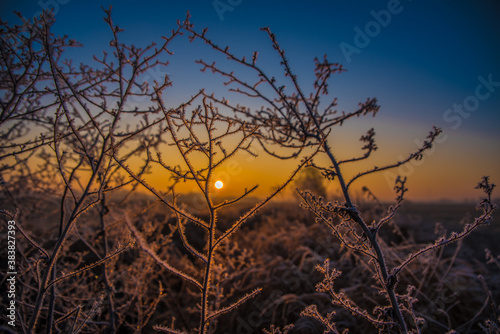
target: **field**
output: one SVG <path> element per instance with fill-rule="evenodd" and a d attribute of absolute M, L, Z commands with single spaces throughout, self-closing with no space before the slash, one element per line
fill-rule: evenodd
<path fill-rule="evenodd" d="M 329 258 L 330 264 L 343 272 L 335 281 L 335 288 L 345 293 L 362 308 L 370 309 L 380 304 L 372 269 L 364 258 L 344 248 L 326 225 L 314 222 L 314 216 L 292 201 L 271 203 L 251 219 L 217 254 L 212 285 L 214 305 L 226 305 L 260 287 L 260 293 L 210 326 L 214 333 L 257 333 L 274 326 L 296 325 L 289 333 L 323 333 L 324 327 L 317 320 L 300 315 L 308 305 L 316 305 L 320 314 L 336 311 L 334 319 L 340 331 L 348 327 L 353 334 L 377 332 L 370 323 L 333 304 L 328 294 L 316 291 L 315 286 L 324 278 L 315 268 Z M 110 311 L 105 297 L 107 284 L 112 291 L 117 333 L 152 332 L 155 325 L 167 324 L 181 330 L 197 327 L 199 300 L 191 284 L 168 273 L 151 257 L 136 244 L 107 262 L 105 266 L 98 266 L 62 281 L 57 287 L 58 304 L 55 309 L 56 317 L 70 310 L 79 310 L 56 323 L 56 328 L 64 333 L 85 323 L 80 333 L 107 332 Z M 462 241 L 426 254 L 401 273 L 400 285 L 412 284 L 416 289 L 411 295 L 419 300 L 414 305 L 417 315 L 426 320 L 421 332 L 438 333 L 455 329 L 459 333 L 482 333 L 480 325 L 496 316 L 494 306 L 500 299 L 500 268 L 497 261 L 486 261 L 485 248 L 489 249 L 494 256 L 500 254 L 500 229 L 496 219 L 488 226 L 483 226 Z M 477 212 L 472 204 L 441 203 L 431 204 L 409 202 L 404 205 L 392 222 L 381 233 L 386 260 L 391 264 L 402 260 L 408 252 L 434 240 L 443 230 L 458 231 Z M 203 274 L 195 258 L 184 248 L 175 223 L 174 215 L 151 198 L 143 197 L 130 202 L 137 205 L 123 207 L 117 202 L 109 203 L 110 212 L 127 212 L 135 229 L 161 259 L 198 278 Z M 75 271 L 100 259 L 102 232 L 96 234 L 100 227 L 98 211 L 93 213 L 79 223 L 67 242 L 57 268 L 60 273 Z M 34 208 L 23 222 L 24 229 L 46 249 L 50 248 L 57 233 L 57 216 L 59 208 L 56 202 L 43 202 L 28 193 L 24 202 L 34 201 Z M 34 303 L 36 278 L 31 262 L 37 251 L 19 234 L 18 243 L 21 264 L 18 285 L 20 314 L 29 314 Z M 129 241 L 130 229 L 119 215 L 106 214 L 106 232 L 110 249 L 120 248 Z M 255 203 L 251 200 L 220 215 L 220 228 L 224 229 Z M 365 199 L 360 207 L 374 215 L 380 214 L 387 206 Z M 203 241 L 195 227 L 187 232 L 193 245 L 203 248 Z M 435 230 L 437 221 L 443 226 Z M 2 226 L 2 239 L 6 231 Z M 43 317 L 40 324 L 47 323 Z"/>

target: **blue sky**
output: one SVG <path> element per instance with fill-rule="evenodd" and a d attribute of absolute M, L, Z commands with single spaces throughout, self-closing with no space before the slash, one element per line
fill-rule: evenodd
<path fill-rule="evenodd" d="M 103 20 L 102 6 L 112 5 L 114 22 L 125 29 L 123 38 L 140 46 L 155 41 L 175 27 L 177 19 L 183 20 L 188 9 L 192 16 L 191 20 L 197 28 L 209 27 L 209 36 L 220 45 L 229 45 L 234 53 L 250 56 L 253 50 L 261 51 L 262 66 L 274 73 L 282 73 L 277 58 L 272 52 L 269 41 L 259 27 L 269 26 L 286 52 L 294 70 L 305 88 L 313 82 L 313 58 L 327 54 L 329 59 L 343 64 L 348 71 L 332 80 L 330 91 L 339 98 L 339 107 L 350 110 L 368 97 L 377 97 L 382 109 L 375 119 L 357 120 L 338 133 L 357 140 L 369 127 L 376 127 L 381 159 L 393 160 L 415 148 L 415 141 L 423 138 L 433 125 L 441 126 L 448 137 L 414 174 L 415 184 L 429 190 L 414 191 L 415 198 L 453 196 L 449 192 L 437 190 L 449 188 L 463 197 L 485 173 L 491 175 L 496 183 L 500 182 L 500 56 L 500 3 L 496 1 L 441 1 L 437 2 L 412 0 L 396 1 L 275 1 L 271 2 L 243 0 L 195 1 L 89 1 L 65 0 L 29 1 L 2 1 L 0 13 L 3 20 L 16 22 L 13 9 L 30 18 L 45 7 L 55 7 L 56 16 L 55 33 L 68 35 L 84 44 L 83 48 L 67 53 L 76 62 L 91 62 L 91 55 L 109 47 L 110 32 Z M 214 77 L 207 73 L 201 75 L 192 60 L 217 58 L 201 42 L 193 45 L 182 39 L 171 45 L 175 54 L 167 71 L 171 75 L 175 85 L 171 93 L 172 103 L 194 93 L 199 88 L 208 87 L 222 95 L 221 86 L 214 83 Z M 468 118 L 452 110 L 455 104 L 469 103 Z M 463 175 L 463 185 L 449 186 L 454 180 L 446 175 Z M 444 170 L 442 177 L 425 177 L 437 169 Z M 357 49 L 346 57 L 346 45 Z M 481 94 L 482 99 L 474 98 L 478 89 Z M 381 16 L 385 22 L 379 23 L 375 16 Z M 490 80 L 489 87 L 479 87 Z"/>

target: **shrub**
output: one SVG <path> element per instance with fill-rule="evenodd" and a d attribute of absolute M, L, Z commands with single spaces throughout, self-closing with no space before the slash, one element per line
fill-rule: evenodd
<path fill-rule="evenodd" d="M 161 43 L 139 48 L 122 42 L 109 10 L 104 19 L 111 29 L 111 51 L 96 59 L 96 68 L 61 59 L 66 48 L 78 46 L 77 42 L 52 35 L 50 30 L 54 21 L 50 13 L 13 27 L 2 21 L 2 63 L 0 156 L 5 217 L 15 222 L 21 236 L 16 249 L 18 279 L 16 323 L 23 332 L 137 332 L 155 330 L 172 333 L 192 332 L 201 333 L 269 328 L 270 333 L 346 332 L 350 328 L 367 331 L 408 333 L 435 330 L 467 329 L 489 309 L 494 316 L 480 325 L 486 332 L 498 329 L 498 307 L 484 277 L 466 291 L 456 291 L 476 278 L 457 257 L 462 240 L 479 227 L 489 223 L 496 207 L 492 202 L 493 185 L 487 176 L 477 185 L 486 195 L 478 205 L 482 213 L 459 232 L 438 231 L 437 239 L 426 245 L 417 244 L 392 221 L 404 200 L 406 178 L 396 178 L 396 201 L 386 209 L 376 200 L 366 208 L 354 205 L 350 185 L 367 175 L 391 169 L 421 158 L 424 151 L 430 149 L 442 130 L 433 127 L 422 147 L 401 160 L 361 172 L 348 180 L 343 173 L 345 165 L 369 158 L 377 148 L 373 128 L 361 137 L 363 153 L 345 160 L 338 160 L 328 137 L 332 129 L 355 117 L 376 114 L 380 109 L 374 97 L 362 102 L 357 110 L 340 115 L 334 110 L 338 100 L 332 98 L 324 109 L 319 102 L 328 98 L 328 79 L 343 71 L 341 64 L 315 59 L 315 80 L 311 94 L 305 94 L 274 34 L 267 28 L 263 28 L 278 55 L 291 89 L 259 67 L 257 51 L 249 59 L 239 57 L 207 38 L 207 29 L 197 32 L 187 16 Z M 234 64 L 257 74 L 257 82 L 250 82 L 201 59 L 202 71 L 208 70 L 225 78 L 232 91 L 259 100 L 264 106 L 257 112 L 201 90 L 177 107 L 167 106 L 162 96 L 171 84 L 167 74 L 162 82 L 141 82 L 138 76 L 151 69 L 167 66 L 171 41 L 186 34 L 191 41 L 200 40 Z M 296 169 L 264 198 L 249 200 L 257 185 L 227 200 L 214 197 L 214 174 L 242 151 L 254 155 L 257 147 L 278 160 L 296 158 Z M 292 211 L 289 217 L 279 205 L 263 208 L 291 183 L 302 169 L 306 172 L 296 182 L 304 211 Z M 475 301 L 482 290 L 488 297 L 468 321 L 460 324 L 450 310 L 457 297 Z M 175 190 L 182 181 L 194 184 L 201 198 L 194 207 Z M 339 182 L 343 199 L 328 202 L 321 174 L 327 182 Z M 161 188 L 149 181 L 151 172 L 170 176 L 166 186 Z M 459 245 L 452 257 L 443 257 L 443 247 L 455 242 Z M 258 295 L 264 289 L 267 296 L 279 292 L 273 305 Z M 453 277 L 453 300 L 443 295 Z M 144 108 L 133 103 L 134 98 L 152 102 Z M 244 319 L 244 315 L 254 316 L 252 327 Z M 246 222 L 253 225 L 238 235 Z M 495 257 L 488 252 L 488 261 L 495 264 Z M 319 163 L 321 156 L 329 162 L 326 166 Z M 44 227 L 33 225 L 35 217 Z M 422 307 L 420 299 L 430 302 Z"/>

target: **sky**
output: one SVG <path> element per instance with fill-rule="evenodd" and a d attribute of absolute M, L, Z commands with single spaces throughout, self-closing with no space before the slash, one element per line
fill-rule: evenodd
<path fill-rule="evenodd" d="M 80 1 L 74 0 L 4 1 L 0 5 L 0 14 L 3 20 L 16 23 L 13 9 L 30 18 L 46 8 L 54 9 L 56 21 L 53 32 L 81 41 L 84 46 L 65 55 L 77 62 L 92 63 L 92 54 L 99 54 L 109 46 L 110 32 L 103 20 L 102 6 L 113 5 L 113 20 L 124 29 L 123 38 L 140 46 L 156 41 L 176 27 L 176 21 L 184 19 L 188 10 L 196 29 L 208 28 L 209 37 L 221 45 L 228 45 L 235 54 L 250 56 L 255 49 L 261 52 L 259 62 L 271 73 L 282 73 L 266 34 L 258 29 L 268 25 L 278 39 L 303 87 L 311 87 L 313 80 L 313 59 L 327 54 L 329 60 L 341 63 L 348 70 L 335 77 L 330 86 L 331 94 L 339 98 L 339 109 L 349 111 L 368 97 L 376 97 L 381 107 L 376 117 L 356 119 L 335 130 L 331 138 L 331 145 L 339 158 L 359 155 L 361 145 L 358 140 L 369 128 L 375 128 L 378 149 L 371 160 L 347 167 L 344 171 L 348 177 L 372 166 L 398 160 L 417 148 L 434 125 L 442 127 L 444 134 L 434 149 L 425 155 L 422 161 L 399 170 L 362 179 L 356 186 L 366 185 L 382 199 L 393 198 L 393 179 L 396 172 L 408 177 L 408 199 L 427 201 L 446 199 L 476 199 L 480 194 L 472 189 L 483 175 L 490 175 L 493 182 L 500 183 L 500 32 L 500 2 L 491 0 L 478 2 L 445 0 L 437 2 L 419 0 L 387 1 L 261 1 L 239 0 L 191 1 L 152 0 L 134 1 Z M 224 95 L 223 87 L 212 74 L 201 73 L 194 60 L 202 58 L 208 61 L 215 57 L 203 43 L 189 44 L 185 38 L 172 44 L 173 56 L 167 71 L 175 85 L 166 95 L 173 106 L 202 88 Z M 258 182 L 263 193 L 279 184 L 285 174 L 293 169 L 292 164 L 277 168 L 269 161 L 241 157 L 234 166 L 225 171 L 226 192 Z M 331 192 L 339 191 L 332 185 Z"/>

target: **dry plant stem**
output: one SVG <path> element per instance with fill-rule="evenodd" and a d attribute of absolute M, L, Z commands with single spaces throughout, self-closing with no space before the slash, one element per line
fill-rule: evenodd
<path fill-rule="evenodd" d="M 30 333 L 34 331 L 39 317 L 42 305 L 46 292 L 48 282 L 57 260 L 58 254 L 69 232 L 79 216 L 78 211 L 85 200 L 96 175 L 95 171 L 92 174 L 83 194 L 77 202 L 71 214 L 65 227 L 60 234 L 53 251 L 49 259 L 48 264 L 41 280 L 38 294 L 37 295 L 34 307 L 33 313 L 29 322 L 28 331 Z M 64 104 L 64 99 L 59 88 L 59 84 L 57 78 L 54 67 L 55 67 L 51 52 L 49 50 L 49 60 L 54 80 L 59 96 L 60 101 Z M 47 50 L 51 49 L 48 37 L 49 34 L 47 30 L 45 33 L 45 46 Z M 98 164 L 99 167 L 105 155 L 101 154 Z M 69 188 L 69 186 L 63 174 L 62 176 L 66 184 Z"/>
<path fill-rule="evenodd" d="M 213 203 L 210 196 L 209 187 L 212 171 L 213 162 L 212 147 L 213 142 L 212 139 L 212 132 L 207 123 L 206 125 L 208 136 L 209 153 L 208 171 L 204 189 L 203 190 L 209 210 L 210 214 L 209 236 L 208 243 L 208 251 L 202 295 L 201 306 L 200 333 L 204 334 L 208 328 L 209 322 L 207 321 L 208 305 L 208 294 L 210 287 L 210 282 L 214 253 L 215 249 L 214 245 L 216 226 L 216 211 L 213 206 Z M 204 108 L 207 117 L 208 112 L 206 104 L 204 102 Z M 194 172 L 193 177 L 197 178 Z M 199 185 L 198 179 L 196 180 Z M 185 158 L 187 157 L 183 154 Z"/>
<path fill-rule="evenodd" d="M 376 234 L 372 233 L 353 204 L 348 190 L 348 186 L 344 179 L 338 163 L 327 141 L 328 128 L 336 124 L 340 124 L 346 119 L 354 115 L 368 112 L 373 109 L 375 113 L 377 108 L 373 100 L 368 102 L 357 111 L 324 124 L 320 124 L 319 115 L 316 109 L 319 103 L 320 92 L 326 90 L 326 81 L 330 74 L 341 71 L 342 67 L 335 67 L 329 71 L 322 81 L 318 79 L 317 91 L 311 103 L 304 95 L 296 77 L 293 73 L 284 52 L 279 45 L 275 37 L 268 28 L 262 28 L 269 36 L 275 49 L 281 57 L 281 64 L 284 68 L 286 76 L 290 78 L 297 93 L 295 98 L 296 103 L 291 104 L 281 87 L 277 87 L 273 78 L 269 78 L 262 70 L 255 65 L 256 57 L 255 52 L 251 63 L 246 61 L 244 57 L 240 59 L 229 52 L 228 48 L 222 49 L 206 37 L 206 29 L 200 34 L 193 30 L 192 26 L 189 22 L 189 16 L 182 27 L 192 34 L 191 40 L 199 38 L 216 50 L 226 55 L 231 60 L 257 71 L 261 80 L 253 86 L 239 79 L 232 73 L 222 71 L 213 64 L 208 64 L 203 61 L 199 61 L 204 67 L 229 79 L 228 83 L 235 83 L 249 90 L 250 93 L 237 89 L 233 91 L 252 97 L 261 98 L 272 106 L 288 124 L 290 130 L 281 132 L 290 139 L 299 138 L 311 138 L 315 140 L 319 147 L 322 147 L 332 164 L 336 176 L 338 177 L 349 215 L 364 232 L 376 254 L 379 272 L 383 280 L 382 285 L 387 293 L 396 319 L 402 333 L 406 334 L 408 330 L 405 322 L 394 290 L 396 282 L 389 282 L 389 275 L 381 248 L 376 239 Z M 285 115 L 272 99 L 267 97 L 256 88 L 262 82 L 267 82 L 279 96 L 279 100 L 290 110 L 291 115 Z M 309 121 L 306 124 L 302 117 L 298 110 L 298 101 L 303 101 Z M 363 158 L 367 158 L 375 147 L 372 139 L 367 153 Z M 285 141 L 276 139 L 273 133 L 272 138 L 281 145 L 285 145 Z M 242 111 L 247 116 L 257 120 L 259 116 L 253 116 L 248 112 Z M 291 119 L 295 119 L 297 126 L 292 123 Z M 223 105 L 229 106 L 225 101 L 221 101 Z M 302 141 L 303 148 L 307 142 Z M 231 108 L 237 112 L 239 108 Z M 324 117 L 321 122 L 325 122 Z M 294 132 L 297 136 L 293 137 Z"/>
<path fill-rule="evenodd" d="M 349 214 L 352 218 L 361 228 L 369 240 L 377 256 L 376 256 L 380 272 L 382 275 L 384 287 L 388 294 L 390 302 L 400 327 L 402 333 L 407 333 L 407 328 L 398 303 L 394 289 L 395 285 L 388 282 L 388 273 L 386 264 L 379 244 L 376 239 L 376 235 L 373 235 L 353 204 L 341 171 L 338 163 L 331 150 L 324 134 L 318 120 L 311 109 L 310 105 L 306 102 L 306 108 L 315 125 L 317 133 L 322 138 L 324 151 L 325 151 L 333 165 L 337 177 L 338 177 L 341 188 L 347 207 Z M 277 49 L 282 57 L 282 64 L 284 65 L 286 73 L 289 75 L 296 89 L 304 102 L 306 100 L 294 74 L 293 74 L 286 58 L 271 34 L 268 29 L 268 32 L 272 39 L 276 49 Z"/>
<path fill-rule="evenodd" d="M 394 289 L 396 285 L 388 280 L 389 277 L 387 268 L 382 251 L 376 237 L 370 230 L 351 201 L 351 198 L 344 180 L 343 175 L 338 164 L 329 147 L 327 142 L 323 143 L 324 149 L 333 165 L 339 181 L 347 206 L 348 212 L 351 217 L 361 228 L 367 237 L 376 253 L 376 259 L 378 263 L 379 270 L 384 280 L 383 284 L 384 288 L 387 292 L 393 310 L 396 316 L 401 332 L 406 334 L 408 332 L 406 324 L 402 315 L 400 307 Z"/>
<path fill-rule="evenodd" d="M 54 318 L 54 311 L 56 295 L 55 285 L 50 286 L 50 295 L 48 312 L 48 316 L 46 328 L 46 332 L 48 333 L 52 333 L 52 329 Z M 52 271 L 52 275 L 51 279 L 53 282 L 56 278 L 57 263 L 56 262 Z"/>
<path fill-rule="evenodd" d="M 107 301 L 109 309 L 110 316 L 109 317 L 109 324 L 110 332 L 113 334 L 116 332 L 115 317 L 115 309 L 113 299 L 113 289 L 109 279 L 109 274 L 105 263 L 102 267 L 103 272 L 103 276 L 107 294 Z M 99 212 L 99 216 L 101 225 L 101 230 L 103 241 L 104 257 L 108 254 L 109 249 L 108 242 L 107 233 L 104 216 L 105 216 L 107 210 L 106 203 L 105 198 L 106 200 L 105 194 L 102 195 L 101 207 Z"/>
<path fill-rule="evenodd" d="M 210 214 L 211 218 L 209 236 L 209 241 L 208 245 L 209 251 L 207 256 L 207 260 L 204 279 L 203 284 L 202 293 L 201 308 L 200 331 L 201 334 L 205 333 L 209 324 L 207 320 L 208 306 L 208 295 L 210 287 L 210 280 L 213 261 L 214 251 L 215 250 L 213 246 L 214 242 L 215 235 L 215 213 L 212 207 L 210 209 Z"/>
<path fill-rule="evenodd" d="M 184 167 L 173 168 L 161 159 L 161 154 L 157 154 L 158 158 L 155 162 L 169 172 L 175 180 L 190 180 L 194 181 L 203 198 L 209 214 L 207 223 L 188 213 L 176 203 L 176 194 L 172 191 L 172 201 L 165 200 L 163 195 L 139 177 L 115 155 L 114 159 L 137 183 L 142 185 L 158 198 L 163 203 L 173 210 L 177 219 L 178 230 L 185 248 L 197 258 L 202 260 L 204 267 L 202 271 L 203 277 L 201 282 L 166 263 L 150 248 L 140 234 L 127 217 L 124 217 L 129 228 L 136 237 L 140 247 L 152 257 L 164 268 L 183 279 L 192 283 L 200 289 L 200 317 L 197 333 L 209 333 L 214 320 L 222 314 L 230 312 L 246 301 L 254 297 L 261 289 L 257 289 L 241 298 L 236 302 L 226 307 L 210 310 L 210 300 L 215 253 L 223 244 L 245 221 L 266 204 L 288 185 L 302 167 L 310 161 L 319 151 L 319 147 L 301 162 L 285 182 L 276 189 L 263 200 L 244 214 L 229 228 L 217 238 L 217 216 L 219 210 L 239 201 L 255 190 L 256 186 L 233 199 L 224 201 L 217 204 L 213 203 L 211 192 L 212 176 L 216 168 L 220 167 L 224 161 L 232 157 L 239 150 L 248 151 L 250 141 L 258 135 L 257 127 L 248 125 L 244 122 L 232 119 L 222 115 L 203 97 L 203 105 L 193 110 L 191 116 L 186 115 L 184 106 L 179 109 L 167 109 L 162 98 L 162 92 L 157 88 L 155 98 L 167 124 L 167 128 L 175 147 L 182 157 Z M 183 225 L 189 222 L 196 224 L 203 228 L 206 234 L 206 251 L 201 252 L 191 245 Z M 206 158 L 201 167 L 191 161 L 191 154 L 197 152 Z M 222 140 L 236 134 L 240 136 L 238 140 L 230 140 L 234 148 L 230 150 L 225 149 Z M 156 327 L 161 330 L 176 334 L 176 330 L 163 327 Z M 217 134 L 221 129 L 225 129 L 222 134 Z M 148 157 L 152 156 L 148 151 Z"/>
<path fill-rule="evenodd" d="M 488 224 L 492 218 L 493 212 L 498 208 L 492 203 L 491 194 L 495 185 L 489 183 L 489 177 L 483 177 L 483 181 L 479 183 L 476 188 L 483 189 L 487 195 L 487 198 L 482 201 L 478 208 L 483 209 L 483 214 L 475 219 L 473 223 L 467 224 L 462 232 L 458 233 L 454 232 L 448 237 L 444 236 L 435 241 L 435 243 L 429 245 L 411 254 L 397 267 L 392 270 L 391 276 L 396 277 L 402 269 L 418 257 L 425 253 L 445 246 L 451 243 L 456 242 L 461 240 L 473 232 L 478 227 L 481 225 Z"/>
<path fill-rule="evenodd" d="M 207 38 L 205 28 L 201 34 L 194 31 L 189 21 L 189 16 L 182 27 L 192 34 L 191 39 L 199 38 L 216 50 L 226 55 L 229 59 L 254 70 L 258 73 L 260 80 L 255 85 L 249 84 L 239 79 L 232 73 L 221 70 L 213 64 L 208 64 L 200 59 L 199 63 L 204 66 L 203 70 L 209 69 L 229 79 L 226 84 L 236 83 L 249 91 L 244 91 L 238 88 L 230 90 L 252 97 L 260 98 L 271 105 L 288 124 L 288 128 L 283 131 L 272 128 L 272 140 L 285 147 L 289 145 L 283 140 L 277 139 L 274 134 L 275 131 L 291 140 L 298 140 L 302 143 L 293 147 L 300 148 L 308 145 L 304 139 L 309 138 L 315 140 L 327 155 L 333 166 L 334 175 L 338 177 L 349 215 L 363 231 L 367 237 L 375 253 L 382 285 L 387 294 L 396 319 L 402 334 L 408 332 L 394 289 L 396 283 L 388 280 L 390 278 L 381 248 L 376 238 L 376 232 L 372 233 L 353 204 L 348 189 L 349 185 L 356 179 L 367 174 L 378 171 L 378 168 L 362 173 L 346 184 L 338 162 L 332 152 L 327 140 L 328 129 L 355 115 L 365 114 L 371 111 L 375 113 L 378 109 L 375 100 L 369 100 L 355 112 L 335 118 L 329 121 L 324 118 L 328 115 L 329 106 L 322 116 L 318 113 L 319 97 L 322 92 L 326 92 L 326 81 L 331 73 L 343 71 L 341 66 L 329 67 L 322 79 L 318 77 L 316 94 L 310 99 L 305 97 L 297 80 L 290 67 L 284 51 L 279 45 L 275 37 L 268 28 L 262 28 L 269 36 L 275 49 L 279 55 L 287 77 L 292 81 L 296 93 L 295 97 L 288 98 L 281 87 L 277 87 L 274 78 L 269 78 L 255 63 L 257 57 L 255 53 L 251 62 L 247 62 L 244 57 L 240 59 L 229 52 L 227 48 L 223 49 Z M 291 114 L 285 115 L 277 104 L 257 89 L 258 85 L 264 82 L 268 83 Z M 356 161 L 367 158 L 376 147 L 373 140 L 373 130 L 368 133 L 364 140 L 368 142 L 366 154 L 362 157 L 341 162 Z M 228 105 L 227 101 L 223 100 L 218 102 L 255 120 L 263 122 L 263 119 L 237 107 L 232 107 Z M 428 149 L 427 145 L 404 161 L 384 167 L 382 170 L 396 167 L 417 157 L 423 150 Z M 305 114 L 301 114 L 298 110 L 298 102 L 302 102 L 306 110 Z M 302 119 L 306 114 L 308 121 Z M 273 154 L 263 146 L 267 153 Z M 331 65 L 325 61 L 324 66 Z M 216 100 L 212 95 L 211 99 Z"/>
<path fill-rule="evenodd" d="M 152 258 L 162 267 L 166 270 L 175 275 L 191 283 L 199 289 L 202 290 L 202 284 L 198 282 L 198 280 L 178 270 L 159 258 L 159 257 L 147 244 L 146 240 L 142 237 L 140 233 L 133 225 L 128 216 L 124 216 L 124 220 L 130 230 L 134 236 L 140 248 L 145 252 Z"/>
<path fill-rule="evenodd" d="M 80 198 L 76 203 L 60 236 L 57 241 L 46 268 L 40 283 L 39 291 L 37 295 L 33 312 L 28 327 L 29 334 L 35 330 L 45 296 L 48 283 L 58 257 L 60 251 L 65 241 L 79 216 L 85 211 L 80 210 L 97 176 L 97 172 L 103 163 L 106 155 L 107 143 L 111 140 L 113 132 L 119 118 L 123 105 L 122 103 L 112 123 L 108 135 L 104 137 L 100 154 L 97 160 L 91 161 L 91 164 L 94 168 L 86 186 Z M 62 93 L 59 85 L 57 65 L 56 65 L 51 52 L 51 45 L 49 39 L 49 32 L 47 26 L 46 27 L 44 43 L 49 55 L 49 62 L 57 92 L 59 100 L 68 118 L 69 112 L 65 106 L 65 98 Z M 72 129 L 75 136 L 81 141 L 76 130 Z M 131 87 L 128 84 L 125 94 L 128 94 Z M 92 204 L 84 208 L 89 209 Z M 90 158 L 89 154 L 86 155 Z"/>
<path fill-rule="evenodd" d="M 64 204 L 68 190 L 70 191 L 73 196 L 73 199 L 76 199 L 75 195 L 72 190 L 68 183 L 72 178 L 80 165 L 83 161 L 83 158 L 82 158 L 76 168 L 73 169 L 70 175 L 68 180 L 62 175 L 65 185 L 62 197 L 60 203 L 60 210 L 59 233 L 58 238 L 60 238 L 63 232 L 64 216 L 65 212 L 64 208 Z M 48 317 L 46 329 L 48 333 L 52 333 L 52 329 L 54 318 L 54 311 L 56 295 L 56 291 L 55 286 L 51 286 L 50 297 L 48 313 Z M 64 170 L 61 164 L 61 159 L 59 156 L 57 127 L 57 123 L 59 115 L 60 108 L 58 108 L 54 124 L 55 124 L 53 133 L 54 133 L 53 137 L 54 149 L 58 162 L 60 171 Z M 57 264 L 54 264 L 54 267 L 52 271 L 52 282 L 56 279 Z"/>
<path fill-rule="evenodd" d="M 199 174 L 191 163 L 188 158 L 188 152 L 182 146 L 179 138 L 177 137 L 174 124 L 171 117 L 172 110 L 168 112 L 161 97 L 161 92 L 157 91 L 157 98 L 169 127 L 172 137 L 188 168 L 193 178 L 203 194 L 209 211 L 210 219 L 208 226 L 208 252 L 206 256 L 205 269 L 202 289 L 201 306 L 200 323 L 199 330 L 201 334 L 205 333 L 210 323 L 208 315 L 208 296 L 210 288 L 210 281 L 212 272 L 213 260 L 218 243 L 217 244 L 215 238 L 217 215 L 217 209 L 214 205 L 211 198 L 209 186 L 213 169 L 216 165 L 213 160 L 213 126 L 214 118 L 209 117 L 209 113 L 213 112 L 206 103 L 205 98 L 203 101 L 205 121 L 204 124 L 208 138 L 207 142 L 208 146 L 208 153 L 207 174 L 204 180 L 200 179 Z M 194 132 L 188 127 L 191 136 L 197 143 L 201 143 Z M 237 146 L 240 147 L 242 142 Z M 187 125 L 184 120 L 184 125 Z"/>
<path fill-rule="evenodd" d="M 315 124 L 316 132 L 321 139 L 323 148 L 332 163 L 340 184 L 343 195 L 346 202 L 348 213 L 352 218 L 361 228 L 369 240 L 375 252 L 380 272 L 384 281 L 383 285 L 388 294 L 391 305 L 402 333 L 406 334 L 408 331 L 398 303 L 394 289 L 396 284 L 388 281 L 389 276 L 383 254 L 375 235 L 373 235 L 353 204 L 341 171 L 339 165 L 330 148 L 326 139 L 326 136 L 316 116 L 313 112 L 310 105 L 306 102 L 306 108 L 309 115 Z M 267 30 L 272 40 L 276 50 L 280 53 L 285 70 L 288 75 L 291 79 L 298 93 L 301 97 L 303 101 L 307 101 L 297 81 L 296 77 L 292 72 L 284 55 L 284 51 L 281 50 L 273 35 Z"/>
<path fill-rule="evenodd" d="M 159 54 L 168 51 L 166 47 L 172 38 L 180 33 L 177 29 L 157 50 L 153 44 L 144 49 L 139 49 L 119 43 L 117 34 L 120 30 L 112 24 L 110 11 L 106 11 L 108 24 L 111 28 L 118 64 L 108 63 L 104 58 L 100 63 L 104 69 L 98 70 L 83 66 L 78 71 L 68 62 L 63 62 L 64 66 L 58 66 L 65 47 L 72 46 L 72 42 L 66 43 L 64 38 L 57 38 L 49 31 L 54 18 L 45 12 L 37 21 L 31 23 L 23 17 L 23 25 L 10 28 L 2 21 L 0 57 L 5 72 L 6 84 L 1 89 L 7 100 L 0 102 L 1 109 L 0 123 L 7 128 L 8 121 L 15 124 L 1 133 L 1 160 L 12 156 L 17 163 L 1 170 L 10 169 L 20 165 L 32 176 L 27 161 L 37 150 L 47 145 L 53 153 L 42 156 L 47 166 L 54 168 L 51 177 L 56 177 L 63 187 L 60 204 L 59 233 L 52 249 L 48 253 L 26 234 L 19 223 L 18 228 L 28 242 L 43 255 L 34 266 L 38 286 L 34 288 L 35 295 L 31 313 L 26 311 L 26 321 L 21 320 L 21 325 L 28 327 L 23 332 L 34 333 L 40 321 L 42 310 L 47 311 L 45 331 L 50 334 L 62 319 L 55 320 L 53 316 L 62 314 L 56 310 L 56 284 L 62 280 L 83 272 L 93 267 L 102 265 L 109 259 L 125 249 L 109 254 L 103 214 L 105 207 L 104 193 L 122 187 L 119 182 L 108 188 L 111 175 L 121 168 L 111 164 L 116 150 L 130 140 L 160 124 L 163 120 L 142 124 L 136 131 L 115 131 L 122 112 L 127 114 L 126 105 L 127 97 L 140 95 L 151 97 L 151 91 L 141 89 L 140 93 L 131 92 L 133 85 L 138 86 L 137 75 L 158 65 L 167 65 L 157 60 L 152 64 Z M 78 218 L 100 202 L 101 227 L 103 231 L 104 254 L 100 255 L 84 240 L 85 244 L 101 259 L 96 263 L 58 278 L 56 267 L 64 245 Z M 41 126 L 45 131 L 37 138 L 22 138 L 23 132 L 15 129 L 19 124 Z M 110 327 L 114 332 L 115 326 L 113 301 L 109 297 Z M 104 281 L 107 289 L 111 290 L 111 284 L 104 266 Z M 89 172 L 89 178 L 82 182 L 77 175 L 81 172 Z M 109 94 L 104 88 L 108 84 L 120 86 Z M 109 100 L 119 99 L 111 112 L 107 105 Z M 140 151 L 140 145 L 126 156 L 126 160 Z M 66 200 L 69 196 L 72 200 L 71 209 L 65 210 Z M 6 32 L 12 35 L 16 43 L 4 38 Z M 131 74 L 127 79 L 126 65 L 131 67 Z M 75 320 L 76 331 L 83 329 L 82 324 L 78 327 Z M 43 305 L 48 296 L 48 309 Z M 149 159 L 139 176 L 146 170 Z M 167 79 L 162 87 L 168 86 Z M 150 109 L 144 113 L 155 112 Z"/>
<path fill-rule="evenodd" d="M 132 244 L 131 241 L 124 246 L 118 249 L 112 253 L 107 255 L 101 259 L 93 263 L 73 272 L 69 274 L 64 275 L 54 280 L 47 284 L 47 288 L 49 288 L 53 286 L 57 283 L 61 281 L 71 277 L 76 276 L 91 269 L 104 264 L 106 263 L 106 261 L 118 255 L 128 249 Z"/>
<path fill-rule="evenodd" d="M 34 310 L 30 320 L 28 328 L 28 332 L 30 333 L 35 330 L 36 324 L 39 316 L 49 280 L 51 273 L 54 268 L 60 250 L 69 232 L 74 225 L 76 221 L 79 216 L 78 211 L 83 203 L 94 179 L 96 174 L 93 174 L 87 185 L 86 189 L 82 196 L 73 210 L 67 223 L 61 235 L 58 239 L 51 256 L 41 282 L 40 283 L 40 288 L 36 298 Z M 99 160 L 99 167 L 101 160 Z"/>
<path fill-rule="evenodd" d="M 28 332 L 30 333 L 35 330 L 36 325 L 41 309 L 42 304 L 44 299 L 49 279 L 54 268 L 57 258 L 65 240 L 78 218 L 84 211 L 80 209 L 87 196 L 94 181 L 97 176 L 97 172 L 93 172 L 89 180 L 83 193 L 71 213 L 67 223 L 57 241 L 48 263 L 47 267 L 44 273 L 37 296 L 34 309 L 28 328 Z M 101 154 L 96 164 L 96 171 L 101 165 L 105 156 L 104 152 L 101 152 Z M 103 151 L 105 146 L 103 144 Z M 107 140 L 104 141 L 106 144 Z"/>

